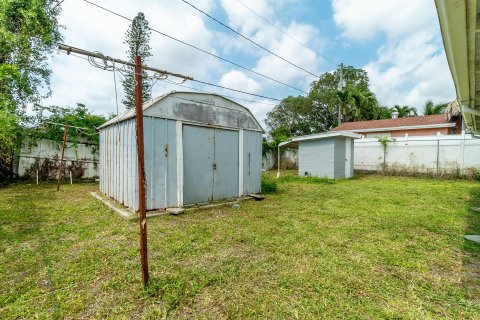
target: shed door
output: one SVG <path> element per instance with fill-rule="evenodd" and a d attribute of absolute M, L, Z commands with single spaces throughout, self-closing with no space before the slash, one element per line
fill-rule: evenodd
<path fill-rule="evenodd" d="M 214 130 L 210 128 L 195 126 L 183 125 L 183 152 L 184 156 L 183 160 L 184 174 L 184 204 L 189 204 L 208 201 L 213 199 L 212 193 L 213 191 L 213 173 L 212 166 L 214 159 Z"/>
<path fill-rule="evenodd" d="M 183 174 L 184 178 L 183 195 L 184 204 L 191 204 L 226 198 L 238 196 L 238 132 L 234 131 L 217 129 L 198 126 L 183 125 Z"/>
<path fill-rule="evenodd" d="M 352 140 L 353 139 L 345 138 L 345 149 L 346 147 L 345 154 L 345 178 L 347 178 L 347 179 L 351 177 L 351 164 L 352 156 L 351 152 L 352 150 L 351 146 Z"/>
<path fill-rule="evenodd" d="M 214 171 L 214 182 L 213 199 L 215 200 L 233 197 L 237 197 L 239 193 L 238 191 L 239 183 L 239 149 L 238 144 L 239 142 L 238 131 L 215 129 L 215 144 Z"/>

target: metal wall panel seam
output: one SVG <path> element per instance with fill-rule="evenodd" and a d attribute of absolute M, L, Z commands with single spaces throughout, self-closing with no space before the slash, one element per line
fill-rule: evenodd
<path fill-rule="evenodd" d="M 108 196 L 108 183 L 109 185 L 108 179 L 110 179 L 110 178 L 107 171 L 108 169 L 108 129 L 105 130 L 104 139 L 105 143 L 104 152 L 105 152 L 104 157 L 104 171 L 105 177 L 104 184 L 105 182 L 104 189 L 104 194 Z"/>
<path fill-rule="evenodd" d="M 134 186 L 133 181 L 134 177 L 135 169 L 133 165 L 133 162 L 135 158 L 135 154 L 133 153 L 132 138 L 132 134 L 134 133 L 132 129 L 133 123 L 134 122 L 130 120 L 127 124 L 127 131 L 128 135 L 127 136 L 128 142 L 127 151 L 129 155 L 128 166 L 129 166 L 128 173 L 129 171 L 128 178 L 128 185 L 127 183 L 129 201 L 128 206 L 132 209 L 134 209 Z"/>
<path fill-rule="evenodd" d="M 99 131 L 99 162 L 97 168 L 98 168 L 99 182 L 99 189 L 101 193 L 102 191 L 102 169 L 102 149 L 103 145 L 102 140 L 103 140 L 102 135 L 103 131 Z"/>
<path fill-rule="evenodd" d="M 239 166 L 238 164 L 239 172 L 239 184 L 238 195 L 241 196 L 244 194 L 244 190 L 243 183 L 244 185 L 243 173 L 244 175 L 243 168 L 243 161 L 244 141 L 244 130 L 240 128 L 239 133 Z"/>
<path fill-rule="evenodd" d="M 125 123 L 122 123 L 120 127 L 121 129 L 121 143 L 119 147 L 121 148 L 121 164 L 120 162 L 121 168 L 121 177 L 120 175 L 121 180 L 121 184 L 122 188 L 121 193 L 121 203 L 124 204 L 125 202 L 125 186 L 124 188 L 125 182 L 126 167 L 125 154 Z"/>
<path fill-rule="evenodd" d="M 177 157 L 177 206 L 179 207 L 183 206 L 183 126 L 182 121 L 176 121 L 176 135 Z"/>
<path fill-rule="evenodd" d="M 110 128 L 109 128 L 106 133 L 106 157 L 107 157 L 106 162 L 106 171 L 108 176 L 107 181 L 107 196 L 111 197 L 111 193 L 110 191 L 111 187 L 111 183 L 110 160 Z"/>
<path fill-rule="evenodd" d="M 133 204 L 132 204 L 134 211 L 138 211 L 138 184 L 137 179 L 138 181 L 137 160 L 137 153 L 138 147 L 136 143 L 136 120 L 132 120 L 131 133 L 131 139 L 132 161 L 133 172 L 131 172 L 136 174 L 133 175 L 132 182 L 132 196 Z"/>
<path fill-rule="evenodd" d="M 164 208 L 168 208 L 168 160 L 169 154 L 168 133 L 168 120 L 164 118 L 164 124 L 165 128 L 164 135 L 164 142 L 165 142 L 163 146 L 164 150 L 164 159 L 165 163 L 164 170 Z M 164 149 L 167 148 L 166 150 Z"/>
<path fill-rule="evenodd" d="M 150 170 L 150 179 L 149 183 L 150 195 L 150 208 L 147 205 L 147 209 L 153 209 L 154 207 L 155 209 L 154 200 L 154 194 L 153 190 L 154 186 L 153 180 L 154 182 L 154 172 L 156 156 L 155 129 L 156 125 L 154 119 L 150 117 L 150 121 L 152 128 L 153 126 L 152 131 L 151 146 L 153 153 L 151 153 L 152 155 Z"/>
<path fill-rule="evenodd" d="M 167 130 L 167 141 L 169 148 L 167 162 L 167 171 L 170 172 L 167 176 L 168 178 L 167 182 L 168 186 L 167 195 L 167 207 L 177 206 L 177 178 L 176 169 L 177 157 L 176 134 L 176 122 L 171 120 L 167 120 L 168 127 Z"/>
<path fill-rule="evenodd" d="M 129 134 L 128 130 L 129 126 L 129 122 L 125 122 L 124 125 L 124 144 L 123 149 L 124 147 L 125 165 L 124 186 L 124 205 L 131 208 L 130 203 L 129 182 L 130 176 L 130 160 L 129 143 L 128 138 L 129 140 Z"/>

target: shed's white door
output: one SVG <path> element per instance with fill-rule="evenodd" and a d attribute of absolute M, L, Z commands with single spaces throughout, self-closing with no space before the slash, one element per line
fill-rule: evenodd
<path fill-rule="evenodd" d="M 350 178 L 351 176 L 351 164 L 352 156 L 351 152 L 352 150 L 351 146 L 352 148 L 351 142 L 352 144 L 352 139 L 346 138 L 345 141 L 345 145 L 346 149 L 345 154 L 345 178 Z"/>

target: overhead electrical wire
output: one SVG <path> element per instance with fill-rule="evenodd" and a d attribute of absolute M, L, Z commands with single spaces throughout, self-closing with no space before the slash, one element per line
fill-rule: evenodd
<path fill-rule="evenodd" d="M 222 94 L 222 96 L 228 98 L 243 101 L 252 103 L 268 105 L 272 106 L 276 106 L 277 104 L 259 101 L 257 101 L 241 98 L 233 96 L 225 95 Z M 210 93 L 210 92 L 196 88 L 177 83 L 173 81 L 166 79 L 167 80 L 163 80 L 168 83 L 173 84 L 180 87 L 186 88 L 197 91 L 205 93 Z"/>
<path fill-rule="evenodd" d="M 152 31 L 189 47 L 213 57 L 233 65 L 237 67 L 250 72 L 259 76 L 277 83 L 288 87 L 297 91 L 307 94 L 307 92 L 303 90 L 283 82 L 263 74 L 232 61 L 225 58 L 219 56 L 213 53 L 203 49 L 167 34 L 155 29 L 151 27 L 147 27 Z M 88 0 L 81 0 L 94 6 L 112 14 L 129 21 L 133 21 L 133 20 L 125 16 L 107 8 L 92 2 Z"/>
<path fill-rule="evenodd" d="M 88 133 L 81 130 L 81 129 L 90 130 L 91 130 L 91 128 L 81 127 L 71 125 L 67 124 L 58 123 L 49 121 L 42 121 L 41 124 L 43 124 L 45 123 L 60 126 L 66 127 L 64 126 L 66 126 L 70 128 L 74 128 L 87 135 L 95 135 L 99 133 Z"/>
<path fill-rule="evenodd" d="M 237 31 L 228 25 L 217 19 L 206 12 L 197 7 L 191 3 L 185 0 L 180 0 L 183 2 L 187 4 L 199 12 L 203 14 L 234 33 L 241 37 L 260 48 L 272 55 L 293 66 L 315 77 L 315 78 L 319 78 L 319 76 L 314 73 L 309 71 L 302 67 L 286 59 L 274 52 L 265 47 Z"/>
<path fill-rule="evenodd" d="M 273 98 L 266 96 L 261 95 L 248 92 L 223 86 L 210 83 L 199 80 L 194 79 L 190 81 L 197 82 L 203 84 L 212 86 L 223 89 L 241 93 L 257 97 L 281 102 L 283 100 L 279 99 Z"/>
<path fill-rule="evenodd" d="M 272 26 L 283 34 L 285 35 L 297 43 L 305 48 L 314 52 L 319 56 L 330 63 L 335 66 L 338 66 L 338 63 L 331 60 L 320 54 L 314 50 L 309 47 L 305 44 L 297 39 L 281 28 L 258 13 L 241 1 L 239 0 L 234 0 L 236 1 L 254 14 L 264 21 Z"/>
<path fill-rule="evenodd" d="M 192 79 L 194 80 L 189 80 L 191 81 L 223 89 L 240 93 L 248 95 L 266 99 L 270 100 L 275 101 L 281 102 L 283 100 L 275 98 L 257 94 L 237 89 L 227 87 L 200 80 Z M 99 68 L 103 70 L 112 71 L 119 70 L 119 68 L 115 69 L 112 69 L 108 67 L 106 68 L 102 66 L 98 66 L 94 64 L 90 63 L 94 66 L 96 66 Z M 72 55 L 78 58 L 92 62 L 89 60 L 77 55 L 69 54 Z M 155 76 L 149 76 L 154 78 L 157 76 L 153 75 Z M 163 79 L 158 79 L 161 80 Z"/>

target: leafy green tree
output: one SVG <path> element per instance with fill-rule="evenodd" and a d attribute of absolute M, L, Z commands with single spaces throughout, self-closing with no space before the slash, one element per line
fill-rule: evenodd
<path fill-rule="evenodd" d="M 376 118 L 374 119 L 386 119 L 391 118 L 392 109 L 386 106 L 379 106 L 376 113 Z"/>
<path fill-rule="evenodd" d="M 13 178 L 13 164 L 15 157 L 15 153 L 20 147 L 29 118 L 25 113 L 27 106 L 40 104 L 41 100 L 51 94 L 49 84 L 51 72 L 47 62 L 56 45 L 61 39 L 57 17 L 60 11 L 59 1 L 41 0 L 0 0 L 0 173 L 0 182 L 6 178 Z"/>
<path fill-rule="evenodd" d="M 327 131 L 338 124 L 338 113 L 340 112 L 343 121 L 356 121 L 378 119 L 390 116 L 385 108 L 379 106 L 375 95 L 369 88 L 369 80 L 367 72 L 362 69 L 357 69 L 351 66 L 342 67 L 334 71 L 322 74 L 319 79 L 311 84 L 310 93 L 306 96 L 288 97 L 267 114 L 266 123 L 272 137 L 281 134 L 287 136 L 304 135 Z M 338 85 L 341 79 L 340 73 L 347 84 L 343 89 L 339 89 Z"/>
<path fill-rule="evenodd" d="M 21 146 L 22 136 L 24 135 L 24 131 L 20 124 L 20 120 L 18 116 L 4 108 L 0 108 L 0 186 L 13 178 L 13 174 L 14 156 L 15 152 L 19 150 Z"/>
<path fill-rule="evenodd" d="M 51 72 L 47 65 L 48 59 L 56 45 L 61 39 L 57 17 L 60 11 L 57 1 L 39 0 L 0 0 L 0 107 L 18 114 L 24 113 L 27 104 L 38 104 L 42 98 L 50 95 L 49 82 Z"/>
<path fill-rule="evenodd" d="M 369 80 L 367 71 L 349 66 L 343 67 L 343 65 L 332 72 L 322 74 L 319 80 L 312 83 L 309 96 L 323 104 L 331 112 L 335 112 L 338 116 L 339 110 L 343 122 L 366 120 L 376 119 L 377 113 L 378 103 L 374 94 L 369 87 Z M 339 89 L 338 86 L 343 79 L 345 86 Z"/>
<path fill-rule="evenodd" d="M 68 134 L 70 141 L 76 142 L 80 139 L 87 141 L 95 145 L 99 143 L 99 136 L 96 128 L 106 122 L 106 118 L 101 115 L 92 114 L 84 104 L 78 103 L 75 108 L 52 106 L 37 110 L 37 114 L 35 119 L 36 125 L 30 129 L 30 136 L 35 139 L 47 139 L 59 142 L 63 141 L 64 128 L 61 124 L 69 125 Z M 45 117 L 43 116 L 46 109 L 50 115 Z M 83 129 L 73 128 L 78 127 Z"/>
<path fill-rule="evenodd" d="M 402 106 L 398 105 L 396 105 L 392 108 L 392 112 L 395 111 L 399 112 L 398 113 L 398 117 L 400 118 L 412 116 L 416 116 L 418 115 L 417 111 L 415 107 L 411 107 L 406 105 Z"/>
<path fill-rule="evenodd" d="M 135 58 L 138 54 L 142 59 L 142 65 L 153 54 L 149 53 L 151 49 L 149 44 L 151 31 L 148 26 L 148 22 L 142 12 L 139 12 L 132 22 L 126 33 L 126 39 L 124 43 L 128 46 L 127 54 L 130 61 L 135 63 Z M 125 75 L 125 79 L 122 80 L 125 95 L 122 102 L 128 109 L 135 107 L 135 90 L 134 67 L 128 67 L 129 72 Z M 147 73 L 142 69 L 143 102 L 151 99 L 151 84 L 147 77 Z"/>
<path fill-rule="evenodd" d="M 347 87 L 337 93 L 340 99 L 342 107 L 341 115 L 344 122 L 371 120 L 377 119 L 379 116 L 379 106 L 376 98 L 373 92 L 348 85 Z"/>
<path fill-rule="evenodd" d="M 434 104 L 432 100 L 427 100 L 425 103 L 423 110 L 423 114 L 426 115 L 432 115 L 439 114 L 443 114 L 448 105 L 448 103 L 442 103 Z"/>
<path fill-rule="evenodd" d="M 307 97 L 300 96 L 294 97 L 290 96 L 282 100 L 280 104 L 276 106 L 268 113 L 265 121 L 272 137 L 283 136 L 287 137 L 310 134 L 329 130 L 335 122 L 335 115 L 332 111 L 327 109 L 325 104 L 319 102 Z"/>

